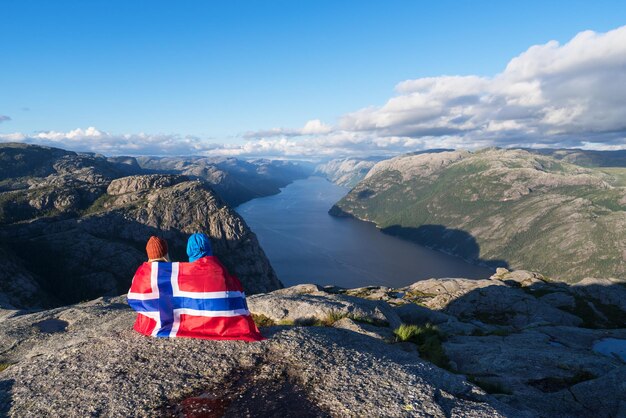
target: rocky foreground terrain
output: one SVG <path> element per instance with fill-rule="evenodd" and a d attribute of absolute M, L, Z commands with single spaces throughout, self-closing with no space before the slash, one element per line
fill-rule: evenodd
<path fill-rule="evenodd" d="M 430 279 L 399 289 L 376 287 L 349 289 L 303 285 L 248 297 L 249 306 L 267 340 L 259 343 L 153 339 L 131 331 L 134 315 L 122 297 L 108 298 L 40 312 L 5 311 L 0 330 L 0 413 L 15 417 L 74 416 L 332 416 L 527 417 L 626 417 L 626 360 L 601 347 L 610 339 L 626 342 L 626 286 L 606 280 L 588 279 L 573 286 L 546 281 L 541 275 L 524 271 L 501 270 L 488 280 Z"/>
<path fill-rule="evenodd" d="M 331 215 L 350 216 L 375 223 L 384 231 L 406 238 L 427 246 L 460 256 L 470 261 L 484 264 L 541 271 L 557 280 L 573 282 L 589 277 L 626 278 L 626 167 L 591 168 L 567 162 L 580 160 L 588 154 L 551 151 L 558 158 L 521 150 L 487 149 L 475 152 L 461 151 L 405 155 L 380 162 L 372 168 L 364 179 L 333 207 Z M 620 161 L 620 155 L 611 153 L 613 160 L 602 154 L 602 162 Z"/>
<path fill-rule="evenodd" d="M 140 169 L 134 159 L 108 159 L 43 147 L 6 144 L 0 148 L 0 183 L 4 190 L 0 194 L 0 309 L 16 309 L 56 306 L 88 300 L 104 295 L 118 295 L 127 290 L 137 265 L 146 260 L 145 245 L 150 235 L 158 235 L 168 240 L 172 257 L 176 260 L 186 260 L 185 247 L 189 234 L 200 231 L 210 234 L 215 252 L 232 272 L 238 275 L 250 293 L 269 291 L 282 287 L 255 236 L 237 213 L 231 209 L 206 181 L 171 174 L 127 175 Z"/>

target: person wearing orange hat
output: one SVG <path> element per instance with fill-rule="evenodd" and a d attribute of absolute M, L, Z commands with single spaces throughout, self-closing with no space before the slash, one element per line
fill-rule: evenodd
<path fill-rule="evenodd" d="M 168 252 L 168 246 L 166 241 L 160 238 L 155 236 L 151 236 L 148 241 L 146 246 L 146 250 L 148 258 L 148 262 L 171 262 Z"/>

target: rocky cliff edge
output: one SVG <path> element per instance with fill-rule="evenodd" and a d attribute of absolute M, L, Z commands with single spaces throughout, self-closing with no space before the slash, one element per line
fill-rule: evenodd
<path fill-rule="evenodd" d="M 626 290 L 621 284 L 591 279 L 574 287 L 548 281 L 537 273 L 501 270 L 488 280 L 430 279 L 399 289 L 376 287 L 349 289 L 302 285 L 249 297 L 249 307 L 268 340 L 258 343 L 156 339 L 145 337 L 131 330 L 134 314 L 119 296 L 36 313 L 8 312 L 0 325 L 0 412 L 13 416 L 303 416 L 574 417 L 617 417 L 626 413 L 626 365 L 621 357 L 597 350 L 597 344 L 608 339 L 626 341 L 624 325 Z"/>

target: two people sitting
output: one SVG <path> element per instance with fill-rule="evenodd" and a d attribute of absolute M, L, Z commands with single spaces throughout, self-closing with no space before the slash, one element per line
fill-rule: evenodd
<path fill-rule="evenodd" d="M 183 337 L 209 339 L 256 341 L 263 339 L 248 309 L 243 288 L 239 280 L 226 269 L 212 253 L 210 240 L 206 234 L 197 233 L 190 236 L 187 245 L 188 262 L 171 262 L 166 241 L 154 236 L 149 239 L 146 247 L 148 262 L 143 263 L 136 272 L 128 294 L 129 305 L 138 312 L 134 329 L 142 334 L 157 337 Z"/>

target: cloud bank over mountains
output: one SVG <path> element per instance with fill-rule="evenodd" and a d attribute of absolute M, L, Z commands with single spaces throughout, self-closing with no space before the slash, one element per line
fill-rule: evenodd
<path fill-rule="evenodd" d="M 218 144 L 191 136 L 135 134 L 114 135 L 92 128 L 64 132 L 41 132 L 30 135 L 19 133 L 0 135 L 1 140 L 39 143 L 111 154 L 192 154 L 281 157 L 328 157 L 348 155 L 385 155 L 432 148 L 475 148 L 488 146 L 559 147 L 579 147 L 591 149 L 626 149 L 626 25 L 606 33 L 582 32 L 563 45 L 555 41 L 533 46 L 510 61 L 502 72 L 490 78 L 473 75 L 428 77 L 403 81 L 396 85 L 396 94 L 381 106 L 370 106 L 341 116 L 333 126 L 313 118 L 300 129 L 277 128 L 244 133 L 236 144 Z"/>

